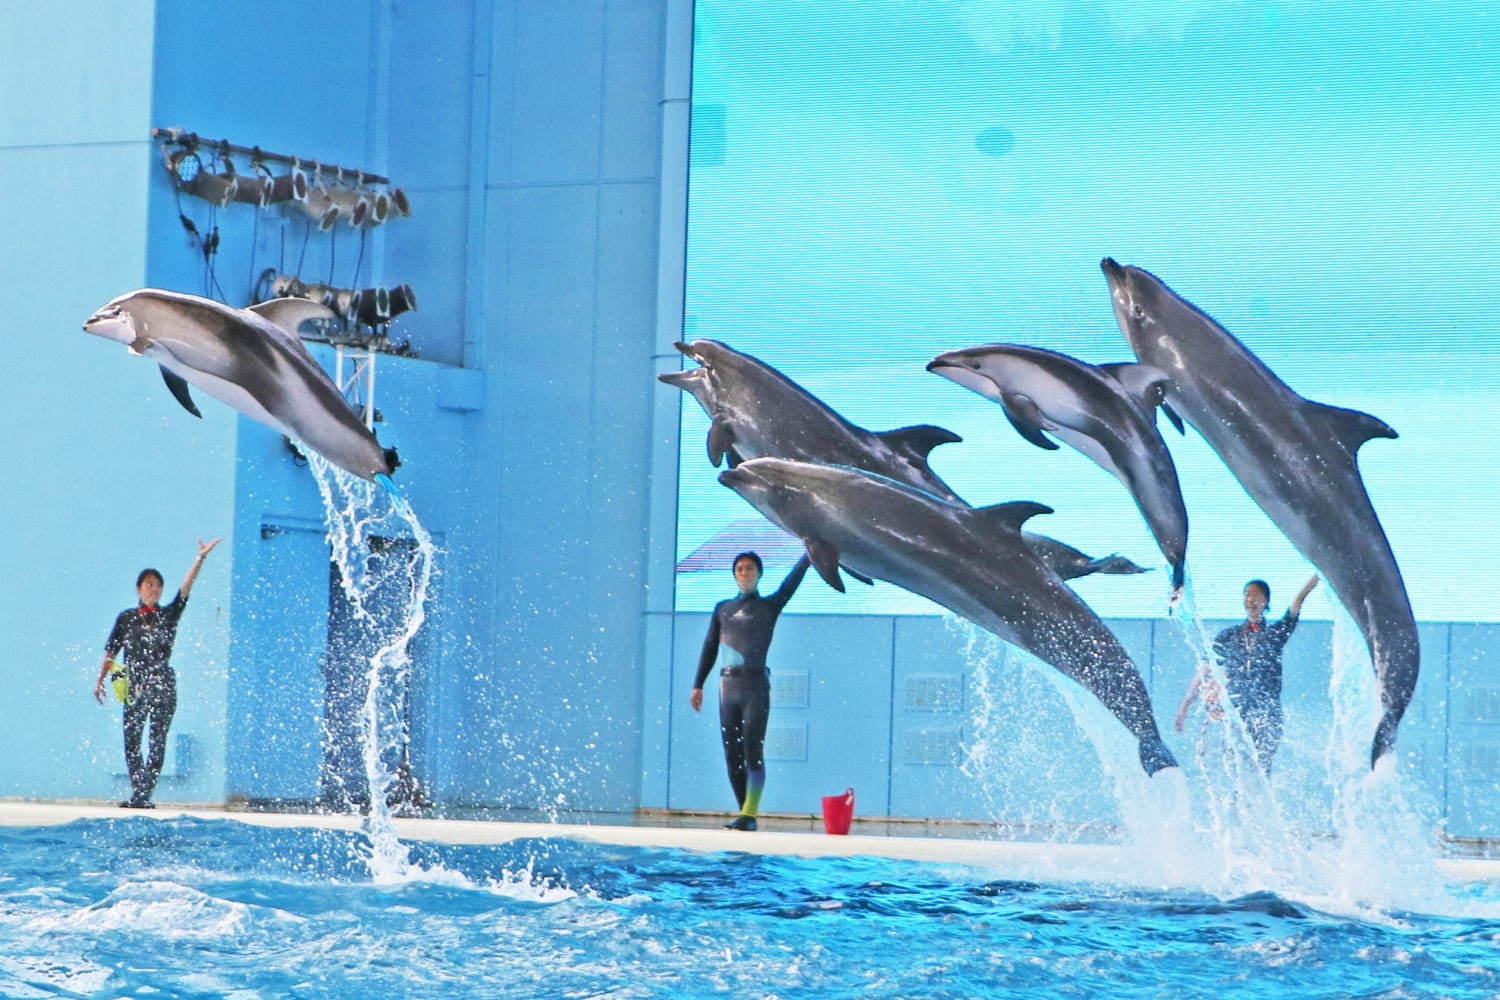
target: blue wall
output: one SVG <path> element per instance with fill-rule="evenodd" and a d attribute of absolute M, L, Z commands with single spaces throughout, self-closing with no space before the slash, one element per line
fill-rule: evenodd
<path fill-rule="evenodd" d="M 148 178 L 155 167 L 150 145 L 154 4 L 86 2 L 51 8 L 7 4 L 0 12 L 0 92 L 5 94 L 6 114 L 0 117 L 0 269 L 10 290 L 0 419 L 6 428 L 0 454 L 9 529 L 0 536 L 0 565 L 17 587 L 0 612 L 7 648 L 0 670 L 5 699 L 5 751 L 0 756 L 0 795 L 118 800 L 126 790 L 117 703 L 97 707 L 89 695 L 113 615 L 135 603 L 134 578 L 142 566 L 158 566 L 174 587 L 195 554 L 194 539 L 224 532 L 232 499 L 235 420 L 220 408 L 198 422 L 175 407 L 153 366 L 80 329 L 83 321 L 109 298 L 145 284 L 147 272 Z M 230 619 L 228 543 L 206 565 L 179 633 L 177 662 L 185 693 L 172 746 L 161 794 L 175 800 L 212 801 L 222 799 L 223 699 Z M 100 39 L 108 39 L 106 58 L 99 57 Z"/>
<path fill-rule="evenodd" d="M 162 4 L 156 118 L 203 134 L 383 173 L 410 195 L 414 214 L 374 231 L 365 280 L 412 283 L 422 306 L 395 323 L 393 340 L 410 339 L 421 360 L 381 358 L 378 371 L 379 435 L 404 456 L 397 478 L 440 545 L 439 584 L 417 673 L 418 761 L 431 791 L 445 804 L 629 810 L 637 800 L 641 577 L 657 287 L 656 256 L 663 11 L 657 4 L 372 3 L 345 12 L 340 46 L 309 34 L 267 53 L 261 32 L 214 8 Z M 274 433 L 244 422 L 239 431 L 235 505 L 235 614 L 228 695 L 227 793 L 230 797 L 306 799 L 316 795 L 328 578 L 317 494 Z M 235 206 L 217 217 L 225 237 L 218 267 L 231 299 L 265 263 L 282 257 L 279 218 Z M 152 281 L 191 289 L 195 273 L 164 181 L 154 185 Z M 305 277 L 348 284 L 357 241 L 340 230 L 332 259 L 327 233 L 310 237 Z M 194 39 L 214 37 L 228 85 L 205 90 Z M 256 24 L 297 17 L 297 6 L 253 13 Z M 299 249 L 303 222 L 294 218 L 284 228 Z"/>

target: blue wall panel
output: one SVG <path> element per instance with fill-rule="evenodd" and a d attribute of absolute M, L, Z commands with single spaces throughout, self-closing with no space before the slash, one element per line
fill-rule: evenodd
<path fill-rule="evenodd" d="M 521 185 L 592 182 L 599 177 L 605 55 L 604 0 L 561 0 L 545 4 L 522 4 L 504 16 L 504 26 L 510 28 L 509 47 L 501 49 L 495 69 L 510 68 L 508 92 L 503 96 L 511 103 L 491 125 L 492 135 L 509 135 L 507 145 L 495 144 L 490 170 L 492 181 Z"/>
<path fill-rule="evenodd" d="M 1489 625 L 1453 625 L 1450 672 L 1453 693 L 1448 704 L 1449 814 L 1453 833 L 1464 837 L 1500 837 L 1500 674 L 1496 662 L 1496 649 L 1500 647 L 1500 627 Z"/>
<path fill-rule="evenodd" d="M 7 749 L 0 767 L 0 796 L 92 798 L 115 802 L 126 793 L 119 704 L 95 705 L 89 694 L 114 614 L 136 602 L 132 583 L 142 566 L 157 565 L 173 588 L 194 555 L 193 536 L 211 537 L 230 504 L 233 421 L 222 414 L 178 421 L 154 367 L 79 329 L 90 313 L 112 297 L 146 283 L 147 187 L 154 158 L 149 142 L 155 22 L 152 3 L 83 3 L 54 8 L 10 4 L 0 11 L 0 91 L 6 95 L 6 113 L 0 121 L 0 176 L 4 182 L 0 269 L 15 294 L 5 321 L 14 349 L 7 359 L 0 415 L 7 429 L 0 451 L 15 528 L 0 538 L 0 565 L 26 578 L 25 600 L 8 602 L 0 617 L 8 648 L 0 672 L 7 694 Z M 161 797 L 193 803 L 221 799 L 223 686 L 228 635 L 229 562 L 225 547 L 206 566 L 180 629 L 175 659 L 182 695 L 176 732 L 190 736 L 198 748 L 186 774 L 163 778 Z"/>

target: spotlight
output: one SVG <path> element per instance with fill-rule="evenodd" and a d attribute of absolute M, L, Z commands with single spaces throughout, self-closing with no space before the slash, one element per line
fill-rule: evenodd
<path fill-rule="evenodd" d="M 184 150 L 172 154 L 169 163 L 169 168 L 173 173 L 180 185 L 187 186 L 192 185 L 197 179 L 202 169 L 201 159 L 193 152 Z"/>

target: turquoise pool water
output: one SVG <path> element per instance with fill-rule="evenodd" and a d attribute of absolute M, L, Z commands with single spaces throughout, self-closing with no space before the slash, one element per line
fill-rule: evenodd
<path fill-rule="evenodd" d="M 1493 885 L 1453 887 L 1451 916 L 1388 911 L 1337 916 L 1270 892 L 1223 898 L 1199 892 L 1133 890 L 1082 881 L 1063 885 L 1008 879 L 981 869 L 865 858 L 807 859 L 608 846 L 567 840 L 527 840 L 492 846 L 408 845 L 426 876 L 394 884 L 371 883 L 366 837 L 342 831 L 265 829 L 232 821 L 130 818 L 0 830 L 0 996 L 33 997 L 958 997 L 1485 997 L 1500 995 L 1500 896 Z"/>

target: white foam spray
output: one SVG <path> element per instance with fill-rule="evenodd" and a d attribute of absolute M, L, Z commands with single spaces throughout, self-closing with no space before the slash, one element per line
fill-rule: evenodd
<path fill-rule="evenodd" d="M 387 493 L 384 489 L 335 468 L 311 451 L 305 453 L 324 505 L 328 537 L 339 580 L 356 621 L 382 633 L 380 644 L 369 660 L 361 718 L 361 750 L 369 798 L 366 829 L 372 845 L 368 862 L 373 880 L 382 884 L 432 875 L 413 866 L 407 850 L 396 834 L 388 799 L 397 778 L 387 761 L 401 759 L 403 743 L 408 737 L 400 698 L 392 695 L 406 689 L 411 666 L 410 644 L 426 620 L 425 604 L 432 577 L 435 546 L 408 503 Z M 415 544 L 404 564 L 372 558 L 371 537 L 409 536 Z M 377 615 L 373 606 L 375 593 L 393 572 L 402 598 L 393 629 L 390 615 Z"/>
<path fill-rule="evenodd" d="M 1180 769 L 1167 769 L 1148 779 L 1137 764 L 1134 741 L 1089 693 L 1043 664 L 1013 650 L 965 622 L 953 628 L 965 636 L 973 696 L 966 774 L 983 784 L 1004 786 L 1011 761 L 994 750 L 996 725 L 1035 713 L 1010 711 L 1007 689 L 1017 684 L 996 667 L 1045 680 L 1071 712 L 1078 732 L 1028 735 L 1041 760 L 1081 734 L 1097 754 L 1104 793 L 1112 796 L 1120 822 L 1111 839 L 1122 848 L 1118 870 L 1091 871 L 1091 878 L 1134 885 L 1192 889 L 1228 899 L 1266 890 L 1324 911 L 1398 923 L 1402 912 L 1495 917 L 1500 906 L 1460 896 L 1447 884 L 1439 864 L 1442 855 L 1435 804 L 1411 766 L 1392 753 L 1371 771 L 1368 748 L 1380 714 L 1378 690 L 1361 635 L 1340 608 L 1327 682 L 1332 716 L 1321 751 L 1322 773 L 1301 781 L 1261 771 L 1246 727 L 1226 695 L 1222 670 L 1207 653 L 1212 644 L 1188 589 L 1176 613 L 1186 640 L 1219 686 L 1222 719 L 1202 719 Z M 997 809 L 1002 795 L 989 794 Z"/>

